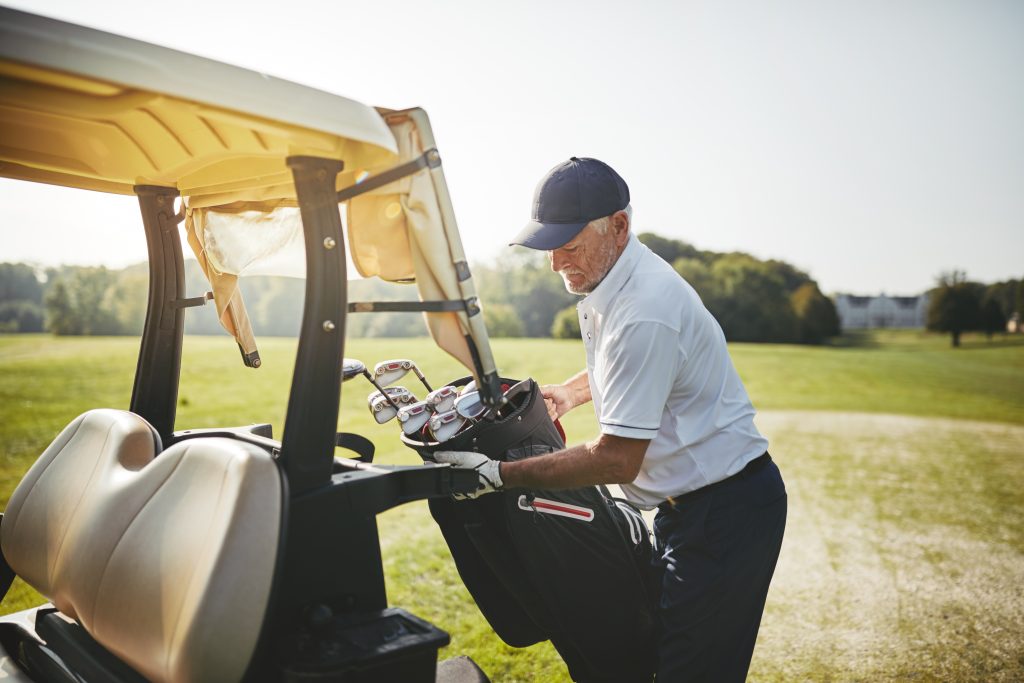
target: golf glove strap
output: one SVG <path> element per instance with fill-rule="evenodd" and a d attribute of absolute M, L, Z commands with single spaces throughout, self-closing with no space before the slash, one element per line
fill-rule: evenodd
<path fill-rule="evenodd" d="M 503 485 L 500 474 L 500 463 L 479 453 L 462 451 L 439 451 L 434 454 L 434 458 L 437 462 L 450 464 L 454 467 L 475 470 L 478 475 L 478 486 L 476 491 L 464 494 L 458 493 L 452 495 L 456 500 L 474 499 L 484 494 L 500 490 Z"/>

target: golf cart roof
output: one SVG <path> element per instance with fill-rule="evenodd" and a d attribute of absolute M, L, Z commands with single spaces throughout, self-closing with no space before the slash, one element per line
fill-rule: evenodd
<path fill-rule="evenodd" d="M 346 215 L 347 253 L 361 276 L 417 284 L 421 307 L 366 308 L 349 304 L 349 310 L 423 310 L 433 340 L 477 374 L 497 376 L 428 117 L 421 109 L 386 110 L 240 68 L 101 31 L 0 7 L 0 176 L 114 193 L 137 194 L 157 188 L 181 195 L 187 239 L 211 284 L 220 322 L 238 342 L 247 365 L 259 367 L 256 344 L 236 279 L 249 274 L 304 275 L 306 251 L 292 162 L 310 158 L 333 163 L 338 207 Z"/>
<path fill-rule="evenodd" d="M 377 110 L 349 99 L 254 72 L 152 44 L 0 6 L 0 176 L 130 195 L 137 184 L 173 187 L 194 198 L 218 194 L 221 201 L 295 197 L 285 157 L 304 155 L 343 159 L 346 167 L 338 182 L 341 188 L 364 170 L 396 161 L 396 141 Z"/>

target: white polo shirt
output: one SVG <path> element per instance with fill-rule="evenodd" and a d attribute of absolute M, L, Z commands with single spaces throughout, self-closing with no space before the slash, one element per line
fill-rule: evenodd
<path fill-rule="evenodd" d="M 768 443 L 753 423 L 755 411 L 728 354 L 724 334 L 693 289 L 678 273 L 631 234 L 626 248 L 600 285 L 577 305 L 581 330 L 587 357 L 587 368 L 595 410 L 604 434 L 651 440 L 636 481 L 620 486 L 627 498 L 648 510 L 670 497 L 693 491 L 739 472 L 748 462 L 766 452 Z"/>

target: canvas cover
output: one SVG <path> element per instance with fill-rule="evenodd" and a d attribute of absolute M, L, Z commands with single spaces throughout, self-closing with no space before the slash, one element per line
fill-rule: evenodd
<path fill-rule="evenodd" d="M 428 166 L 406 177 L 353 198 L 339 208 L 344 211 L 347 239 L 347 253 L 358 276 L 417 284 L 420 301 L 473 300 L 477 294 L 466 263 L 442 169 Z M 187 196 L 186 226 L 189 242 L 213 288 L 221 325 L 235 337 L 246 357 L 256 352 L 256 341 L 236 282 L 240 276 L 263 274 L 302 276 L 305 267 L 301 220 L 295 200 L 288 198 L 259 201 L 241 201 L 211 206 Z M 482 316 L 461 311 L 424 313 L 428 327 L 436 343 L 476 373 L 467 336 L 476 344 L 484 373 L 495 371 Z M 429 121 L 423 109 L 398 111 L 380 110 L 394 137 L 398 153 L 396 165 L 418 159 L 426 154 L 437 154 Z M 355 182 L 388 170 L 391 165 L 362 172 Z M 464 266 L 462 279 L 457 265 Z"/>

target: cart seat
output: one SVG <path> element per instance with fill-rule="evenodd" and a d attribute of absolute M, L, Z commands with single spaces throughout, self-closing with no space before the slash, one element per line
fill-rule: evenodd
<path fill-rule="evenodd" d="M 267 452 L 252 444 L 227 438 L 208 437 L 181 441 L 160 454 L 160 438 L 146 420 L 128 411 L 92 410 L 75 419 L 42 454 L 12 495 L 0 528 L 1 550 L 14 571 L 48 599 L 65 615 L 78 621 L 94 640 L 153 682 L 233 681 L 241 679 L 252 657 L 267 608 L 278 549 L 282 508 L 282 485 L 278 468 Z"/>

